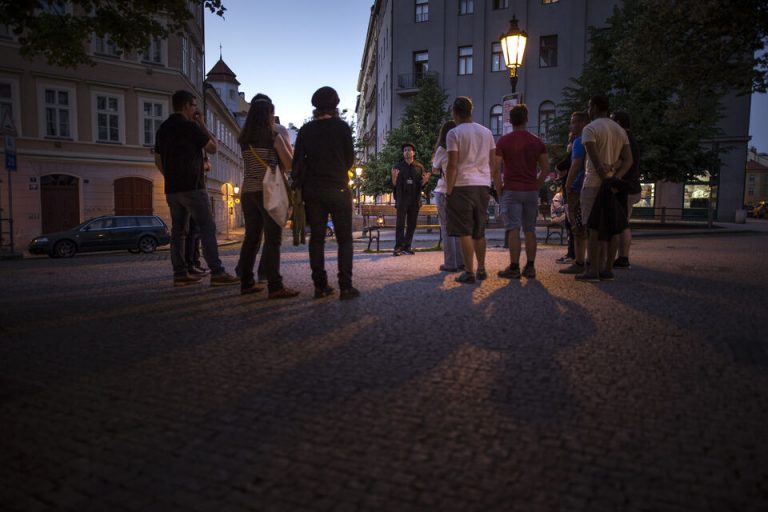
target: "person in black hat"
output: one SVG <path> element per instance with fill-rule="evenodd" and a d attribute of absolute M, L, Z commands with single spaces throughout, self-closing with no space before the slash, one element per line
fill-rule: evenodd
<path fill-rule="evenodd" d="M 415 144 L 406 141 L 401 147 L 403 158 L 391 171 L 391 179 L 394 190 L 397 211 L 395 237 L 396 237 L 393 256 L 399 256 L 403 254 L 413 255 L 412 242 L 417 221 L 418 213 L 421 203 L 421 192 L 429 177 L 422 164 L 415 160 Z"/>
<path fill-rule="evenodd" d="M 326 226 L 329 214 L 333 222 L 338 249 L 338 267 L 339 299 L 344 300 L 356 298 L 361 294 L 352 284 L 353 243 L 352 234 L 352 195 L 349 185 L 348 171 L 354 163 L 354 153 L 351 127 L 340 118 L 337 107 L 339 98 L 335 90 L 328 86 L 319 88 L 313 95 L 311 101 L 314 108 L 314 119 L 303 126 L 297 136 L 292 168 L 293 187 L 301 187 L 305 205 L 306 217 L 311 233 L 309 244 L 309 258 L 315 290 L 314 297 L 318 299 L 333 295 L 334 290 L 328 283 L 324 257 Z"/>

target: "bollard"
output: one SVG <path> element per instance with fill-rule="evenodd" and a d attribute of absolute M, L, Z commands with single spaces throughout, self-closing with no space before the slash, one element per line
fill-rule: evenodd
<path fill-rule="evenodd" d="M 666 221 L 666 208 L 667 207 L 663 206 L 661 208 L 661 224 L 664 224 Z"/>

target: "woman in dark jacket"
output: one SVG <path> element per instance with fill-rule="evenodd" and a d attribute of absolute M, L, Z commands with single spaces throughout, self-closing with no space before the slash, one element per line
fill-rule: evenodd
<path fill-rule="evenodd" d="M 354 163 L 354 153 L 351 129 L 339 116 L 337 108 L 339 97 L 334 89 L 326 86 L 319 89 L 313 94 L 311 102 L 314 107 L 314 119 L 301 128 L 296 140 L 292 174 L 294 185 L 301 187 L 304 201 L 307 221 L 311 231 L 309 246 L 310 265 L 315 289 L 314 298 L 331 296 L 335 291 L 329 284 L 325 268 L 324 253 L 326 226 L 329 214 L 333 222 L 338 249 L 338 280 L 341 300 L 352 299 L 359 296 L 359 291 L 352 286 L 352 264 L 353 256 L 352 233 L 352 194 L 349 188 L 348 171 Z"/>
<path fill-rule="evenodd" d="M 299 295 L 297 291 L 284 287 L 280 273 L 280 249 L 283 226 L 277 224 L 264 208 L 263 181 L 268 166 L 275 172 L 284 172 L 277 168 L 290 169 L 292 155 L 290 149 L 282 137 L 277 135 L 274 122 L 274 106 L 267 96 L 260 94 L 253 98 L 243 129 L 238 140 L 240 144 L 245 167 L 242 188 L 241 202 L 245 223 L 245 234 L 238 264 L 241 277 L 241 294 L 247 294 L 263 290 L 255 282 L 253 269 L 263 230 L 264 236 L 263 260 L 268 282 L 268 299 L 290 298 Z"/>

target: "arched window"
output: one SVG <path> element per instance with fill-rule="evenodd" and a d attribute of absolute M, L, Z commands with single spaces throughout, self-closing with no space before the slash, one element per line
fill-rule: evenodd
<path fill-rule="evenodd" d="M 545 142 L 549 141 L 550 132 L 554 125 L 556 113 L 555 103 L 549 101 L 545 101 L 540 104 L 539 111 L 539 137 Z"/>
<path fill-rule="evenodd" d="M 501 105 L 494 105 L 490 111 L 490 130 L 494 136 L 499 136 L 503 134 L 503 109 Z"/>

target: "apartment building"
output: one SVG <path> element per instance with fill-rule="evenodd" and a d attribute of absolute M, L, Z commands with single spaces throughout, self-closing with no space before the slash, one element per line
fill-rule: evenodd
<path fill-rule="evenodd" d="M 87 219 L 106 214 L 158 214 L 170 223 L 169 211 L 164 196 L 164 179 L 155 167 L 153 150 L 156 130 L 171 112 L 171 96 L 176 89 L 191 90 L 211 108 L 206 114 L 211 129 L 216 133 L 223 151 L 213 163 L 208 186 L 218 227 L 221 232 L 236 221 L 228 205 L 234 194 L 232 186 L 241 182 L 242 166 L 236 142 L 240 127 L 213 89 L 204 88 L 204 40 L 202 3 L 189 2 L 193 16 L 182 35 L 173 34 L 166 40 L 155 40 L 143 51 L 123 52 L 106 38 L 93 37 L 89 44 L 95 66 L 67 69 L 47 65 L 42 59 L 25 60 L 20 57 L 17 42 L 7 27 L 0 31 L 0 104 L 3 116 L 9 111 L 15 123 L 18 170 L 12 173 L 12 212 L 9 207 L 6 174 L 0 184 L 0 205 L 3 218 L 13 217 L 13 236 L 17 252 L 34 236 L 69 228 Z M 8 223 L 4 220 L 2 246 L 8 243 Z"/>
<path fill-rule="evenodd" d="M 578 77 L 588 56 L 588 27 L 603 27 L 618 1 L 614 0 L 375 0 L 372 7 L 358 81 L 357 136 L 365 145 L 360 159 L 380 151 L 391 128 L 396 127 L 410 99 L 418 91 L 417 78 L 427 73 L 435 77 L 448 94 L 450 101 L 461 95 L 472 97 L 475 107 L 474 120 L 490 128 L 496 137 L 504 133 L 503 98 L 511 93 L 508 72 L 504 64 L 499 41 L 501 35 L 508 31 L 510 21 L 514 15 L 529 37 L 517 87 L 518 99 L 527 104 L 530 112 L 530 131 L 547 141 L 562 98 L 562 91 L 573 77 Z M 732 220 L 742 201 L 750 102 L 748 97 L 732 97 L 726 101 L 720 137 L 702 143 L 724 150 L 719 181 L 711 183 L 703 172 L 700 180 L 687 184 L 650 183 L 645 186 L 646 207 L 654 209 L 664 206 L 681 210 L 691 208 L 690 197 L 704 193 L 711 198 L 719 220 Z"/>
<path fill-rule="evenodd" d="M 755 205 L 760 202 L 768 200 L 768 154 L 764 153 L 760 153 L 754 148 L 750 148 L 746 165 L 744 203 L 746 205 Z"/>

